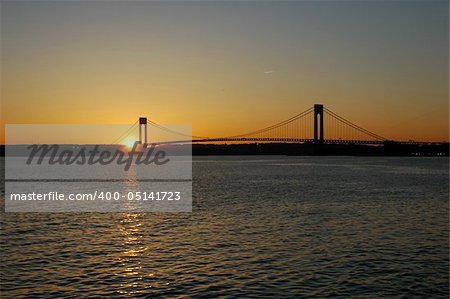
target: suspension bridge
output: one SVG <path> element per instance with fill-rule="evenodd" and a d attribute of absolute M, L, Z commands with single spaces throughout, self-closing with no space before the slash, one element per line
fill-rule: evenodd
<path fill-rule="evenodd" d="M 125 132 L 112 143 L 119 143 L 139 129 L 139 143 L 144 144 L 148 143 L 148 134 L 147 126 L 149 125 L 158 130 L 164 131 L 178 137 L 173 140 L 160 142 L 154 141 L 152 143 L 160 144 L 207 143 L 222 143 L 226 142 L 239 143 L 259 142 L 264 143 L 272 142 L 277 143 L 283 142 L 288 143 L 312 143 L 317 145 L 326 144 L 348 144 L 371 145 L 382 145 L 388 143 L 392 143 L 416 145 L 426 145 L 449 144 L 445 142 L 409 141 L 392 140 L 376 133 L 370 131 L 354 123 L 332 111 L 320 104 L 315 104 L 314 106 L 302 112 L 282 121 L 263 128 L 238 135 L 219 137 L 191 136 L 192 135 L 176 131 L 165 126 L 152 121 L 145 117 L 141 117 Z"/>

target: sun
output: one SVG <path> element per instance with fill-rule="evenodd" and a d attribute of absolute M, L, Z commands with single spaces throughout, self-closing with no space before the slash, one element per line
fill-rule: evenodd
<path fill-rule="evenodd" d="M 134 145 L 136 141 L 135 140 L 131 138 L 128 138 L 122 141 L 123 146 L 124 145 L 128 148 L 130 149 L 133 148 Z"/>

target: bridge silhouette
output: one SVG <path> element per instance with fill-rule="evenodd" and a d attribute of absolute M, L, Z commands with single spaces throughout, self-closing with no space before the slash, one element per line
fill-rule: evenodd
<path fill-rule="evenodd" d="M 260 142 L 311 143 L 319 145 L 322 144 L 349 144 L 372 145 L 380 145 L 388 143 L 392 143 L 418 145 L 426 145 L 447 144 L 447 142 L 409 141 L 392 140 L 363 128 L 343 117 L 328 109 L 321 104 L 315 104 L 314 106 L 302 112 L 282 121 L 266 127 L 241 134 L 221 137 L 216 137 L 194 136 L 175 131 L 165 126 L 149 120 L 145 117 L 141 117 L 123 134 L 113 143 L 117 143 L 131 135 L 136 128 L 139 127 L 139 143 L 144 144 L 148 143 L 147 136 L 147 125 L 151 125 L 156 129 L 164 131 L 178 137 L 179 139 L 161 142 L 152 142 L 158 144 L 185 143 L 217 143 L 230 142 L 237 143 Z"/>

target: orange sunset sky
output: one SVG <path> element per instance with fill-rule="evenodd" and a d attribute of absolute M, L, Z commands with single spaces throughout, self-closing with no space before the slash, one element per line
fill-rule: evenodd
<path fill-rule="evenodd" d="M 4 124 L 133 124 L 141 115 L 159 123 L 192 124 L 193 135 L 217 137 L 243 133 L 273 124 L 319 103 L 365 128 L 392 139 L 438 141 L 449 140 L 448 38 L 448 1 L 186 1 L 1 1 L 1 142 L 4 142 Z"/>

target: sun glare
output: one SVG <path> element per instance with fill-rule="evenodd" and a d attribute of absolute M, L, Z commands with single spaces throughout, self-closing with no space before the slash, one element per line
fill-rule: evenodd
<path fill-rule="evenodd" d="M 135 142 L 135 140 L 131 138 L 128 138 L 122 141 L 123 146 L 124 144 L 127 148 L 131 149 L 133 146 Z"/>

